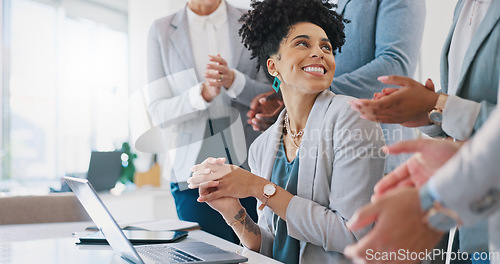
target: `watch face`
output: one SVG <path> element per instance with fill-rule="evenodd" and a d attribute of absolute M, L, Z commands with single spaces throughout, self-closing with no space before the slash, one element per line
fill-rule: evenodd
<path fill-rule="evenodd" d="M 438 111 L 433 111 L 429 114 L 429 118 L 432 122 L 437 124 L 441 124 L 443 119 L 443 115 L 442 112 Z"/>
<path fill-rule="evenodd" d="M 276 187 L 272 184 L 266 184 L 264 187 L 264 194 L 268 195 L 269 196 L 273 195 L 275 193 L 276 189 Z"/>

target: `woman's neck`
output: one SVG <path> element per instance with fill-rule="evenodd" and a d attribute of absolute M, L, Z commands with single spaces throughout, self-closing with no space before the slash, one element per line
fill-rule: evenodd
<path fill-rule="evenodd" d="M 296 133 L 301 130 L 305 128 L 307 121 L 309 115 L 318 94 L 302 94 L 294 93 L 289 95 L 283 94 L 283 99 L 290 122 L 290 128 L 292 131 L 292 133 Z"/>
<path fill-rule="evenodd" d="M 204 5 L 197 3 L 192 2 L 194 1 L 189 1 L 188 3 L 188 7 L 195 13 L 200 16 L 205 16 L 209 15 L 215 11 L 218 7 L 220 5 L 221 1 L 216 5 Z"/>

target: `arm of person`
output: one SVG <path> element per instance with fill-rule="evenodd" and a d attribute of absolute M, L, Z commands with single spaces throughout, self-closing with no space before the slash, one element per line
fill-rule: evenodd
<path fill-rule="evenodd" d="M 362 118 L 381 123 L 398 123 L 408 127 L 417 127 L 430 124 L 428 114 L 435 106 L 439 96 L 434 90 L 434 85 L 430 79 L 427 81 L 425 86 L 414 80 L 408 77 L 400 76 L 382 76 L 377 79 L 385 84 L 397 85 L 401 87 L 398 91 L 394 91 L 389 94 L 375 100 L 364 99 L 360 99 L 350 102 L 352 108 L 360 113 Z"/>
<path fill-rule="evenodd" d="M 480 102 L 464 99 L 453 95 L 449 95 L 443 113 L 443 122 L 441 125 L 443 131 L 449 136 L 459 140 L 467 140 L 473 133 L 481 128 L 488 118 L 494 109 L 497 106 L 484 100 Z"/>
<path fill-rule="evenodd" d="M 388 75 L 396 75 L 411 76 L 414 74 L 419 57 L 425 19 L 425 3 L 422 1 L 406 0 L 401 1 L 383 0 L 379 2 L 376 18 L 375 47 L 374 59 L 370 62 L 352 72 L 343 74 L 333 79 L 331 89 L 334 93 L 350 95 L 359 98 L 372 98 L 373 94 L 381 91 L 384 85 L 377 81 L 377 77 Z M 356 41 L 348 35 L 346 41 Z M 360 18 L 364 14 L 358 14 Z M 352 18 L 347 17 L 347 19 L 356 19 Z"/>
<path fill-rule="evenodd" d="M 175 92 L 169 85 L 162 60 L 163 55 L 161 51 L 157 26 L 153 25 L 150 29 L 147 44 L 147 62 L 148 90 L 158 90 L 163 92 L 161 98 L 153 99 L 150 101 L 148 107 L 153 119 L 154 125 L 163 124 L 172 124 L 181 122 L 199 117 L 202 111 L 207 109 L 210 103 L 205 101 L 202 95 L 203 84 L 199 83 L 180 93 Z"/>
<path fill-rule="evenodd" d="M 207 204 L 222 215 L 226 222 L 233 230 L 236 233 L 243 245 L 251 250 L 258 252 L 261 244 L 261 231 L 259 227 L 247 213 L 245 209 L 237 198 L 231 197 L 223 197 L 206 202 Z M 215 189 L 219 182 L 213 181 L 200 184 L 199 188 L 200 198 L 212 192 L 214 187 Z"/>
<path fill-rule="evenodd" d="M 483 126 L 475 135 L 473 139 L 464 145 L 459 152 L 434 175 L 429 182 L 433 187 L 443 204 L 447 207 L 458 213 L 464 225 L 471 225 L 478 221 L 486 218 L 494 212 L 498 212 L 499 208 L 500 192 L 500 179 L 498 169 L 498 158 L 500 147 L 500 141 L 497 139 L 500 132 L 500 108 L 497 107 Z"/>
<path fill-rule="evenodd" d="M 374 228 L 358 242 L 345 248 L 344 252 L 346 256 L 352 259 L 357 263 L 420 263 L 425 260 L 427 260 L 428 254 L 443 236 L 442 232 L 435 230 L 428 226 L 423 220 L 426 214 L 421 207 L 418 190 L 414 188 L 401 188 L 388 193 L 380 199 L 359 209 L 349 222 L 348 225 L 352 230 L 357 230 L 363 227 L 372 225 L 376 221 Z"/>
<path fill-rule="evenodd" d="M 229 68 L 225 59 L 219 55 L 217 56 L 210 56 L 210 62 L 207 66 L 207 72 L 205 76 L 209 82 L 216 86 L 227 89 L 226 90 L 227 95 L 235 101 L 248 107 L 250 107 L 251 100 L 261 93 L 269 91 L 271 89 L 269 84 L 262 71 L 259 71 L 255 73 L 255 79 L 254 79 L 238 70 Z M 252 64 L 244 66 L 248 67 L 253 67 L 256 65 Z M 256 69 L 251 68 L 250 71 L 254 73 Z"/>
<path fill-rule="evenodd" d="M 252 100 L 261 93 L 268 92 L 272 90 L 271 85 L 268 81 L 263 70 L 261 69 L 256 73 L 256 77 L 254 78 L 242 73 L 242 77 L 244 77 L 244 85 L 242 91 L 234 91 L 236 96 L 232 98 L 236 102 L 246 106 L 250 108 Z"/>
<path fill-rule="evenodd" d="M 264 186 L 271 183 L 270 181 L 233 165 L 223 164 L 224 161 L 220 159 L 209 158 L 201 164 L 196 165 L 192 168 L 193 176 L 188 180 L 189 188 L 200 188 L 200 193 L 199 202 L 206 202 L 210 205 L 218 200 L 230 197 L 235 198 L 255 197 L 265 204 L 276 214 L 286 221 L 286 211 L 289 203 L 293 196 L 289 192 L 278 186 L 270 198 L 265 197 L 264 192 Z M 258 227 L 249 217 L 242 218 L 244 214 L 240 206 L 219 206 L 217 209 L 228 223 L 232 223 L 234 218 L 242 223 L 238 224 L 232 225 L 234 232 L 238 235 L 245 246 L 255 251 L 258 251 L 269 256 L 272 254 L 272 241 L 274 238 L 271 231 L 271 228 L 262 222 L 261 212 L 259 209 L 259 223 Z M 269 252 L 269 245 L 271 249 Z"/>
<path fill-rule="evenodd" d="M 251 100 L 250 109 L 247 113 L 248 120 L 247 122 L 252 125 L 253 129 L 256 131 L 264 131 L 268 128 L 275 122 L 284 106 L 283 100 L 281 94 L 282 93 L 277 93 L 273 90 L 260 94 Z"/>
<path fill-rule="evenodd" d="M 497 137 L 500 132 L 500 108 L 497 108 L 485 124 L 471 141 L 467 142 L 455 155 L 435 173 L 424 187 L 435 192 L 436 199 L 449 209 L 458 214 L 460 222 L 467 226 L 484 219 L 494 213 L 499 211 L 500 183 L 496 161 L 500 147 L 500 142 Z M 418 192 L 411 188 L 402 188 L 388 193 L 373 203 L 366 206 L 359 211 L 349 224 L 352 229 L 356 229 L 371 223 L 376 220 L 377 224 L 373 230 L 358 243 L 345 249 L 345 254 L 354 259 L 366 260 L 368 250 L 374 248 L 388 251 L 398 248 L 404 248 L 414 252 L 420 252 L 426 249 L 431 249 L 441 235 L 425 226 L 422 220 L 424 213 L 418 205 Z"/>
<path fill-rule="evenodd" d="M 347 228 L 346 223 L 352 216 L 357 208 L 361 207 L 370 201 L 370 197 L 375 183 L 383 177 L 385 159 L 383 153 L 379 152 L 384 143 L 383 134 L 379 125 L 372 122 L 360 119 L 345 103 L 344 111 L 341 111 L 333 129 L 335 133 L 333 139 L 334 150 L 330 155 L 334 155 L 328 206 L 321 205 L 313 201 L 296 196 L 289 203 L 287 213 L 287 225 L 289 235 L 299 240 L 308 242 L 322 247 L 328 251 L 343 252 L 345 246 L 354 243 L 369 230 L 367 229 L 353 232 Z"/>

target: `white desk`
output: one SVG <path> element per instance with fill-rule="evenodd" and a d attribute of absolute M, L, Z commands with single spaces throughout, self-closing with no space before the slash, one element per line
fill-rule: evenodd
<path fill-rule="evenodd" d="M 0 226 L 0 264 L 18 264 L 31 263 L 64 264 L 70 263 L 75 264 L 116 263 L 123 263 L 120 259 L 116 257 L 109 246 L 97 246 L 91 245 L 79 246 L 74 244 L 79 238 L 71 235 L 74 232 L 81 232 L 87 227 L 94 223 L 88 222 L 75 222 L 70 223 L 31 224 L 21 225 L 8 225 Z M 188 238 L 182 241 L 202 241 L 219 247 L 226 250 L 240 253 L 249 259 L 248 263 L 281 263 L 253 251 L 245 250 L 239 246 L 200 230 L 190 231 Z"/>

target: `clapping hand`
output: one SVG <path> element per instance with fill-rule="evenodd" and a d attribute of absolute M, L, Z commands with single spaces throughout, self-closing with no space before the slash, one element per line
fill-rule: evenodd
<path fill-rule="evenodd" d="M 356 263 L 421 263 L 427 256 L 426 252 L 432 251 L 432 249 L 439 241 L 442 238 L 443 234 L 430 228 L 422 220 L 425 214 L 420 207 L 420 202 L 418 190 L 414 188 L 401 188 L 388 193 L 376 201 L 364 206 L 356 211 L 347 224 L 350 230 L 357 230 L 370 225 L 377 221 L 372 230 L 362 238 L 355 244 L 348 246 L 344 249 L 344 254 Z"/>
<path fill-rule="evenodd" d="M 275 122 L 279 114 L 284 107 L 284 104 L 280 93 L 277 93 L 273 90 L 268 92 L 262 93 L 258 95 L 251 101 L 250 105 L 250 109 L 247 114 L 248 119 L 248 123 L 252 125 L 253 129 L 256 131 L 264 131 Z"/>
<path fill-rule="evenodd" d="M 373 96 L 375 100 L 369 99 L 358 99 L 350 102 L 352 108 L 360 113 L 362 118 L 381 123 L 397 123 L 409 127 L 417 127 L 429 124 L 428 113 L 432 110 L 436 103 L 439 95 L 434 92 L 434 85 L 430 79 L 428 79 L 425 86 L 410 78 L 401 76 L 382 76 L 377 79 L 385 84 L 401 86 L 399 89 L 389 88 L 383 90 L 382 93 L 377 93 Z"/>
<path fill-rule="evenodd" d="M 413 156 L 379 181 L 374 188 L 374 194 L 371 200 L 376 200 L 389 191 L 401 187 L 406 187 L 410 186 L 418 188 L 428 181 L 431 176 L 458 151 L 462 144 L 461 142 L 454 142 L 450 140 L 443 140 L 421 139 L 420 140 L 406 141 L 400 142 L 393 145 L 385 147 L 386 153 L 391 154 L 412 153 L 416 152 Z"/>
<path fill-rule="evenodd" d="M 210 86 L 222 88 L 223 87 L 227 89 L 233 85 L 234 79 L 234 71 L 228 67 L 227 61 L 219 55 L 215 56 L 209 55 L 209 59 L 210 63 L 207 64 L 206 69 L 205 77 Z"/>

